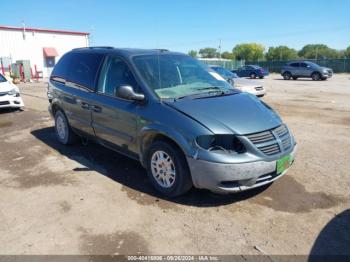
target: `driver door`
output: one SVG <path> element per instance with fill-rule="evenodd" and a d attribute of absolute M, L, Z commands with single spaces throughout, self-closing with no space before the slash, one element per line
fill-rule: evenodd
<path fill-rule="evenodd" d="M 137 113 L 141 106 L 141 105 L 135 102 L 119 98 L 115 96 L 115 89 L 123 85 L 129 85 L 136 89 L 137 89 L 137 84 L 133 75 L 125 61 L 123 59 L 116 56 L 109 56 L 105 61 L 99 78 L 97 91 L 95 94 L 94 104 L 92 106 L 92 125 L 96 135 L 100 142 L 105 145 L 121 151 L 137 153 L 137 131 L 138 115 Z"/>

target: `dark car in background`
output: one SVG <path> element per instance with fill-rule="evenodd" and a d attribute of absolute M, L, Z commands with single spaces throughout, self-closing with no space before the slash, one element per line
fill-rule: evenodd
<path fill-rule="evenodd" d="M 316 81 L 319 80 L 325 80 L 328 78 L 332 77 L 333 73 L 332 69 L 326 67 L 322 67 L 314 63 L 307 61 L 294 61 L 288 63 L 282 67 L 281 74 L 285 80 L 289 80 L 291 79 L 296 80 L 299 78 L 311 78 Z"/>
<path fill-rule="evenodd" d="M 222 193 L 236 192 L 250 189 L 271 183 L 286 174 L 293 162 L 296 150 L 296 143 L 287 126 L 273 109 L 253 95 L 239 91 L 227 83 L 223 78 L 196 59 L 184 54 L 161 50 L 123 49 L 100 47 L 74 49 L 62 56 L 51 74 L 48 88 L 49 110 L 54 118 L 56 135 L 59 142 L 66 145 L 74 142 L 75 138 L 81 136 L 86 141 L 94 141 L 106 147 L 139 161 L 146 170 L 151 184 L 164 195 L 173 197 L 184 193 L 192 187 L 203 188 Z"/>
<path fill-rule="evenodd" d="M 242 67 L 241 67 L 236 70 L 232 70 L 232 72 L 237 74 L 240 77 L 249 77 L 253 79 L 257 78 L 257 77 L 261 79 L 269 75 L 269 71 L 257 65 L 246 65 Z"/>

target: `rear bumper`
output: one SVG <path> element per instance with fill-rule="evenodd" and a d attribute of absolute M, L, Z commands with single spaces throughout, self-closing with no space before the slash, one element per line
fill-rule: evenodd
<path fill-rule="evenodd" d="M 22 99 L 20 96 L 18 97 L 11 95 L 4 95 L 0 97 L 0 108 L 17 108 L 24 107 L 24 104 Z"/>
<path fill-rule="evenodd" d="M 243 191 L 255 188 L 272 182 L 280 178 L 288 172 L 289 168 L 279 175 L 276 171 L 277 160 L 271 161 L 260 161 L 245 163 L 226 164 L 222 163 L 217 163 L 205 161 L 188 157 L 187 159 L 190 169 L 194 186 L 198 188 L 204 188 L 217 193 L 231 193 Z M 297 148 L 296 145 L 290 154 L 294 160 Z"/>

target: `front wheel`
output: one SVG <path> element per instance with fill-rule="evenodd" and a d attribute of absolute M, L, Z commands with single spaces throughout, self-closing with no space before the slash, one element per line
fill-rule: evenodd
<path fill-rule="evenodd" d="M 155 189 L 164 195 L 170 197 L 175 197 L 183 194 L 189 190 L 192 186 L 192 182 L 190 173 L 187 162 L 183 153 L 178 148 L 173 145 L 164 141 L 158 141 L 153 144 L 150 147 L 147 154 L 147 170 L 148 176 L 151 182 Z"/>
<path fill-rule="evenodd" d="M 321 79 L 321 75 L 318 73 L 314 73 L 311 75 L 312 79 L 312 80 L 317 81 Z"/>
<path fill-rule="evenodd" d="M 255 79 L 256 78 L 256 74 L 255 73 L 251 73 L 250 76 L 251 79 Z"/>
<path fill-rule="evenodd" d="M 66 145 L 74 143 L 77 137 L 73 132 L 70 127 L 69 125 L 66 117 L 62 111 L 57 111 L 55 114 L 55 130 L 56 136 L 58 141 L 63 144 Z"/>

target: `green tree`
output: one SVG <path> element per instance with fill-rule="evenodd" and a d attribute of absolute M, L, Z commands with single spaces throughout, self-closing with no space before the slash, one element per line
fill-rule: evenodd
<path fill-rule="evenodd" d="M 235 58 L 239 60 L 256 61 L 260 59 L 264 58 L 264 52 L 265 48 L 263 45 L 256 43 L 242 43 L 244 44 L 239 44 L 234 47 L 233 49 L 233 53 L 235 56 Z"/>
<path fill-rule="evenodd" d="M 336 50 L 328 47 L 327 45 L 321 44 L 307 44 L 309 45 L 305 45 L 298 53 L 299 56 L 308 59 L 313 59 L 332 58 L 339 58 L 340 53 Z"/>
<path fill-rule="evenodd" d="M 345 57 L 350 58 L 350 44 L 345 51 L 344 53 Z"/>
<path fill-rule="evenodd" d="M 290 60 L 298 58 L 298 55 L 296 50 L 288 47 L 286 46 L 279 46 L 275 47 L 270 47 L 268 50 L 268 51 L 265 56 L 267 60 Z"/>
<path fill-rule="evenodd" d="M 188 53 L 189 56 L 196 58 L 198 54 L 197 51 L 193 50 L 190 50 Z"/>
<path fill-rule="evenodd" d="M 202 58 L 214 58 L 218 57 L 218 53 L 216 48 L 205 47 L 207 48 L 203 48 L 199 50 L 199 54 L 200 54 Z"/>
<path fill-rule="evenodd" d="M 235 56 L 233 53 L 226 51 L 221 54 L 221 58 L 226 59 L 228 59 L 232 60 L 236 57 Z"/>

